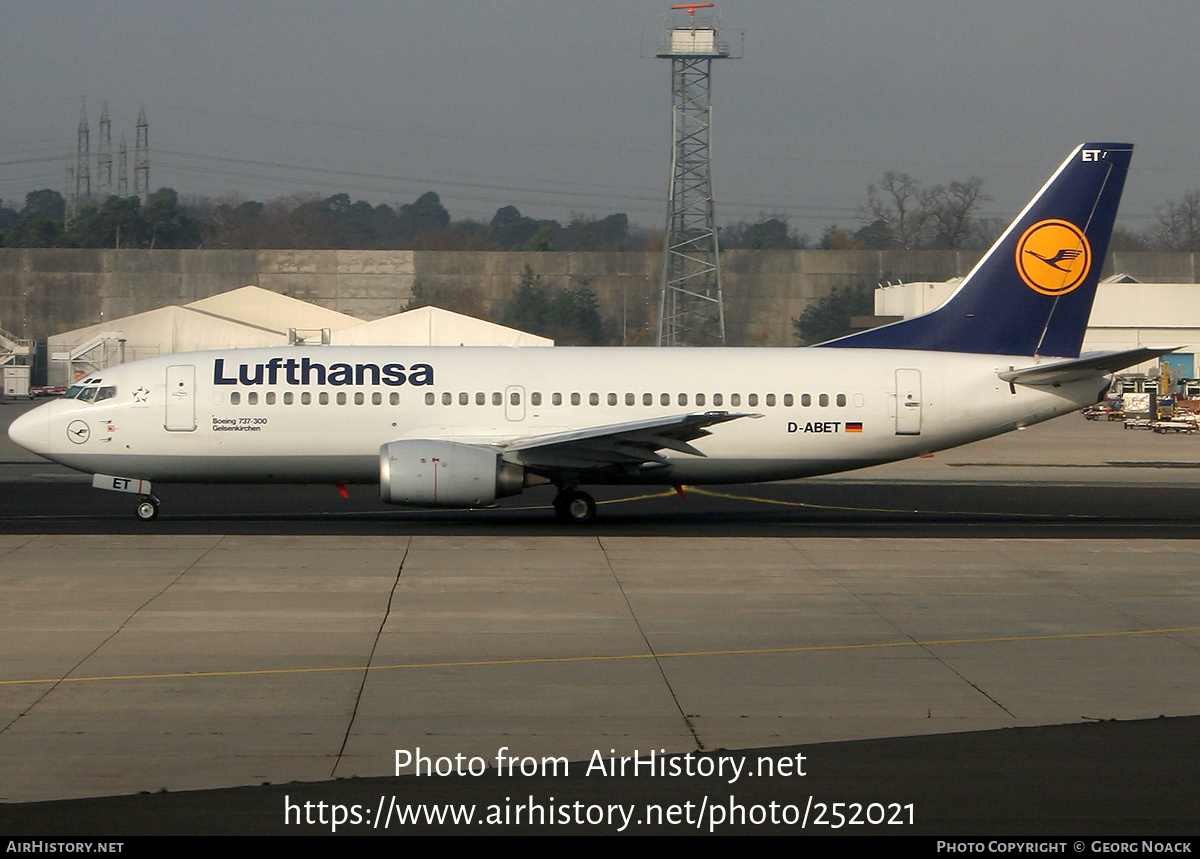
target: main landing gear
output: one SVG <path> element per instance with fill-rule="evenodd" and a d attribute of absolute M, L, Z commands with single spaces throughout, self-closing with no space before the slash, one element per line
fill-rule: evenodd
<path fill-rule="evenodd" d="M 558 520 L 565 523 L 581 525 L 591 523 L 596 517 L 596 504 L 594 500 L 588 493 L 574 489 L 563 489 L 556 497 L 554 501 L 554 508 Z"/>
<path fill-rule="evenodd" d="M 135 511 L 138 518 L 143 521 L 153 521 L 158 515 L 160 502 L 154 495 L 145 495 L 140 499 Z"/>

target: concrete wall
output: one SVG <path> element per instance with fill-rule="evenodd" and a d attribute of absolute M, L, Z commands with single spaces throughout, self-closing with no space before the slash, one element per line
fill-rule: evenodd
<path fill-rule="evenodd" d="M 410 298 L 415 284 L 432 291 L 445 288 L 465 291 L 477 299 L 481 315 L 496 318 L 519 285 L 526 265 L 548 285 L 563 288 L 586 286 L 596 292 L 603 315 L 619 323 L 624 319 L 630 342 L 652 342 L 661 260 L 659 254 L 305 250 L 112 250 L 0 249 L 0 326 L 21 336 L 41 340 L 52 334 L 172 304 L 180 304 L 251 284 L 369 320 L 401 311 Z M 967 274 L 980 252 L 930 251 L 730 251 L 723 254 L 727 330 L 734 345 L 793 345 L 791 319 L 833 288 L 887 280 L 942 280 Z M 1123 271 L 1145 280 L 1163 282 L 1196 282 L 1197 262 L 1193 254 L 1125 253 L 1111 256 L 1104 272 Z"/>

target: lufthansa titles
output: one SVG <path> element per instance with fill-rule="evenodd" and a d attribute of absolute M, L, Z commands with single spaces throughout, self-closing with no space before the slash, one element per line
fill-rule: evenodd
<path fill-rule="evenodd" d="M 298 359 L 274 357 L 263 363 L 237 365 L 236 371 L 231 365 L 227 370 L 224 358 L 215 358 L 213 368 L 213 384 L 218 385 L 272 386 L 283 384 L 294 386 L 362 386 L 366 385 L 399 387 L 404 385 L 425 386 L 434 384 L 434 371 L 432 365 L 421 363 L 408 366 L 398 363 L 333 363 L 326 365 L 304 357 Z"/>

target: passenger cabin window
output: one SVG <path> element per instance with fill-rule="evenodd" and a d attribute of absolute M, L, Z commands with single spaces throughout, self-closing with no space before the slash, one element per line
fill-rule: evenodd
<path fill-rule="evenodd" d="M 706 406 L 706 398 L 705 394 L 699 393 L 695 397 L 695 402 L 697 406 Z"/>
<path fill-rule="evenodd" d="M 578 393 L 571 393 L 570 399 L 571 405 L 576 406 L 580 405 L 581 401 L 581 395 Z"/>
<path fill-rule="evenodd" d="M 530 404 L 536 407 L 541 406 L 542 402 L 542 394 L 539 392 L 533 392 L 530 396 Z"/>
<path fill-rule="evenodd" d="M 265 403 L 268 405 L 274 405 L 276 402 L 276 396 L 275 392 L 268 392 L 265 396 Z"/>
<path fill-rule="evenodd" d="M 229 401 L 231 405 L 240 405 L 240 393 L 235 391 L 230 393 Z"/>
<path fill-rule="evenodd" d="M 751 407 L 756 407 L 758 404 L 758 394 L 749 394 L 747 397 L 747 405 Z"/>
<path fill-rule="evenodd" d="M 552 394 L 552 405 L 557 406 L 561 406 L 563 402 L 562 394 L 557 392 Z"/>
<path fill-rule="evenodd" d="M 845 407 L 847 404 L 847 399 L 845 394 L 840 393 L 836 395 L 836 405 L 839 407 Z"/>
<path fill-rule="evenodd" d="M 730 394 L 730 405 L 736 407 L 741 405 L 741 399 L 740 394 Z"/>
<path fill-rule="evenodd" d="M 492 397 L 492 404 L 495 406 L 500 406 L 503 404 L 503 400 L 502 393 L 498 392 L 493 392 Z"/>
<path fill-rule="evenodd" d="M 301 393 L 301 405 L 311 405 L 312 397 L 311 393 L 306 391 Z"/>
<path fill-rule="evenodd" d="M 599 396 L 597 392 L 593 392 L 589 394 L 589 404 L 593 406 L 599 405 Z"/>
<path fill-rule="evenodd" d="M 783 403 L 785 407 L 792 407 L 794 404 L 794 398 L 793 394 L 784 394 Z"/>
<path fill-rule="evenodd" d="M 712 402 L 714 406 L 723 406 L 723 395 L 718 393 L 713 395 Z"/>
<path fill-rule="evenodd" d="M 829 404 L 829 394 L 821 393 L 818 398 L 818 402 L 819 406 L 823 407 L 827 407 Z"/>

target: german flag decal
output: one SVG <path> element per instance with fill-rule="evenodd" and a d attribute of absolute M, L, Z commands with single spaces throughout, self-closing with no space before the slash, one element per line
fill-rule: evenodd
<path fill-rule="evenodd" d="M 850 433 L 861 433 L 863 430 L 863 426 L 862 422 L 847 422 L 845 426 L 845 432 Z"/>

